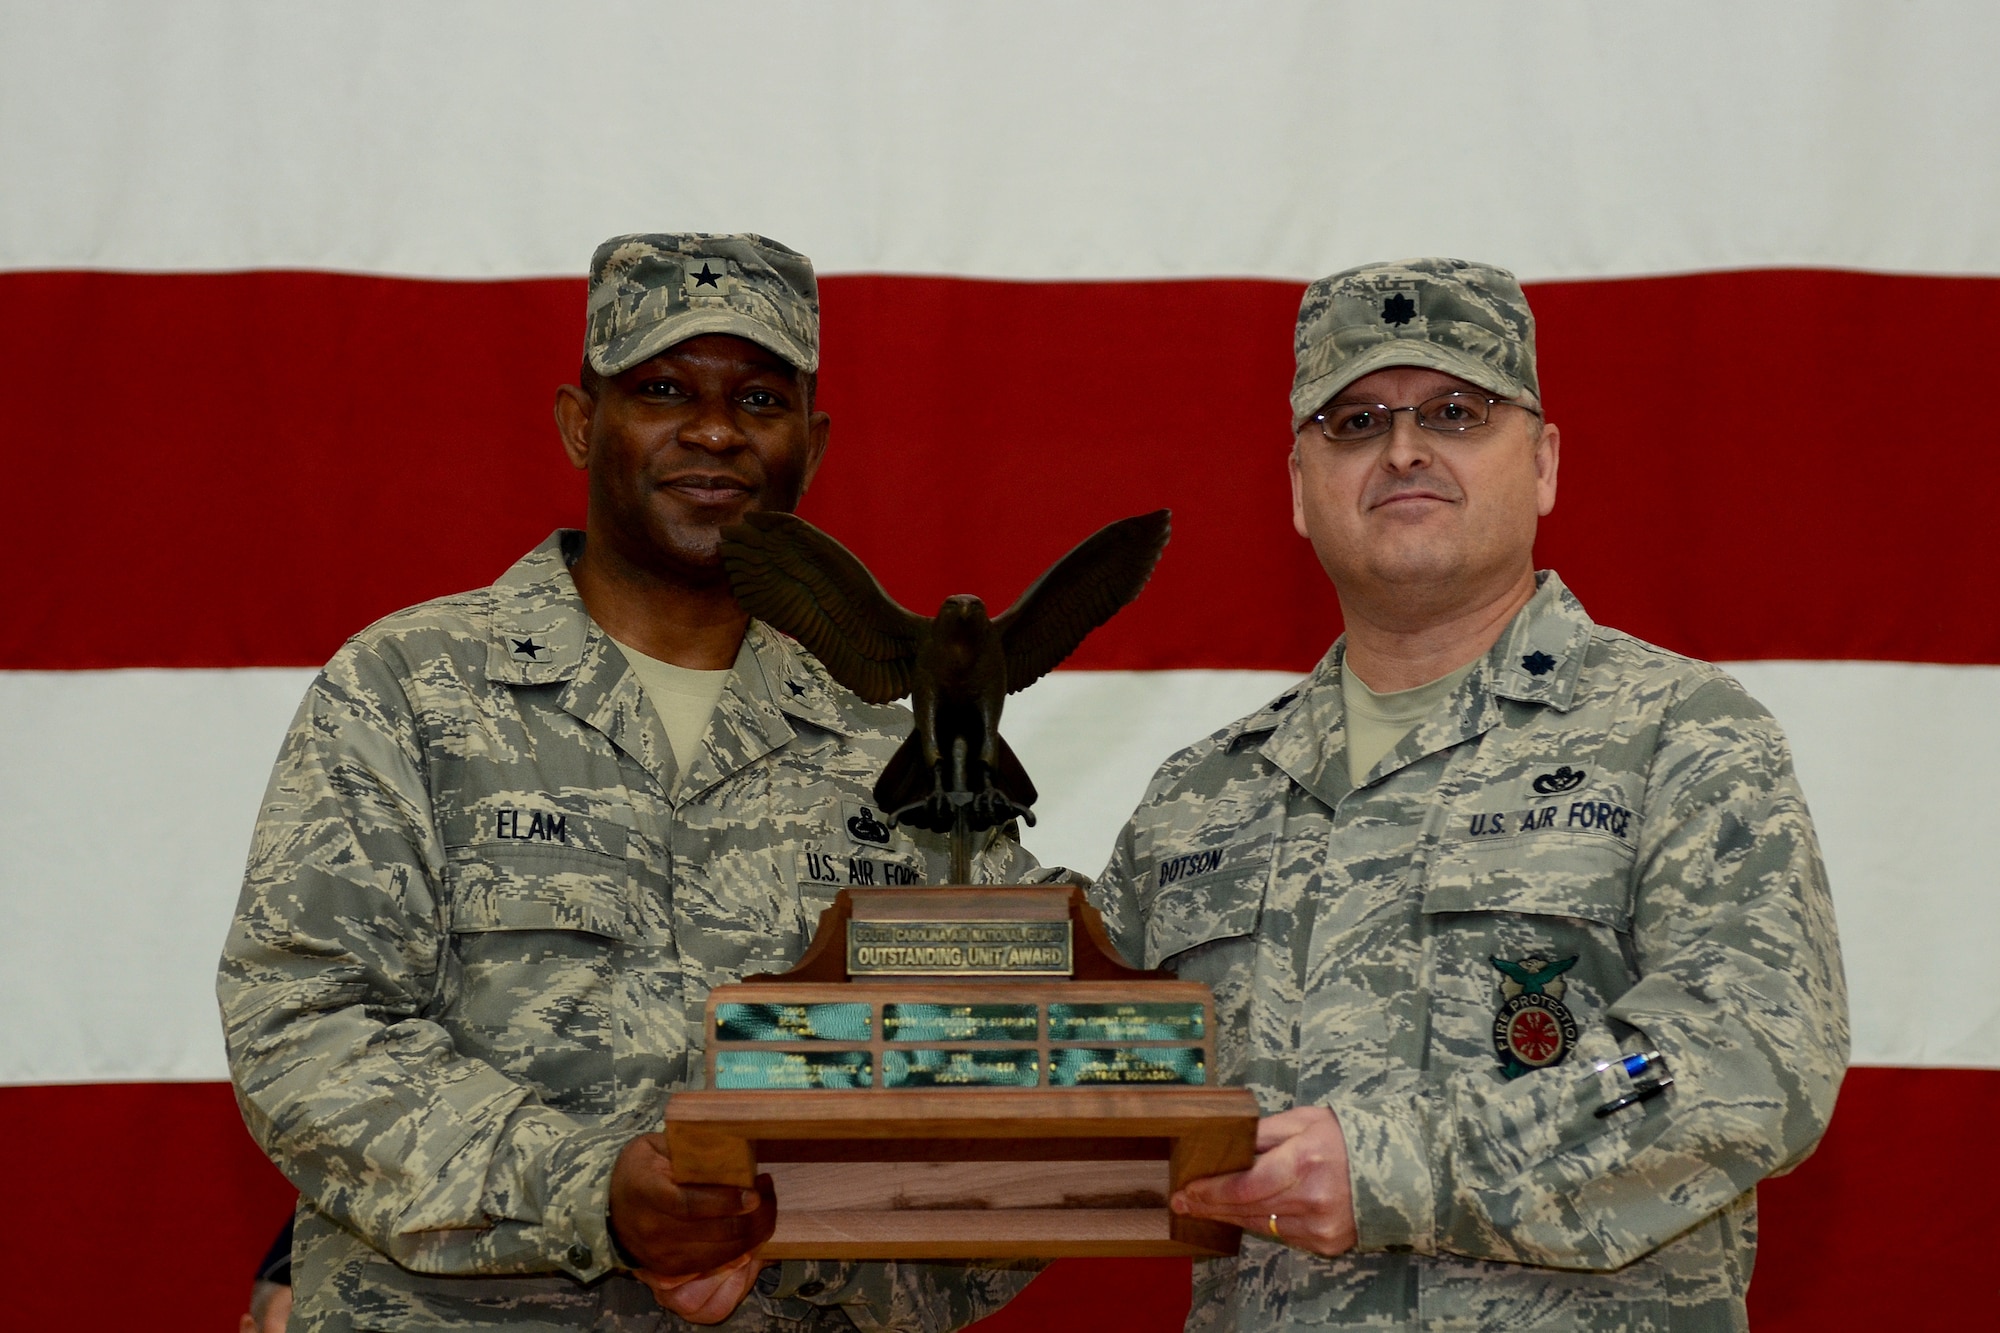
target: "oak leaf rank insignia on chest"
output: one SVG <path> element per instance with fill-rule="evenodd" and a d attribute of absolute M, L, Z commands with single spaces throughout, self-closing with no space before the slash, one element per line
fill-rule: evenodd
<path fill-rule="evenodd" d="M 1563 1061 L 1578 1041 L 1578 1025 L 1562 999 L 1567 984 L 1560 977 L 1579 961 L 1578 955 L 1553 961 L 1533 956 L 1515 960 L 1490 957 L 1491 964 L 1503 974 L 1499 985 L 1501 1001 L 1493 1022 L 1492 1041 L 1504 1075 L 1511 1079 L 1536 1069 L 1554 1066 Z"/>

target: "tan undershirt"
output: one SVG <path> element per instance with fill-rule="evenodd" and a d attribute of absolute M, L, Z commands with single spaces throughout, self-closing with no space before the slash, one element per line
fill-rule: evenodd
<path fill-rule="evenodd" d="M 1341 685 L 1347 732 L 1347 759 L 1350 784 L 1358 788 L 1366 775 L 1412 731 L 1415 726 L 1447 698 L 1478 664 L 1477 660 L 1438 679 L 1407 690 L 1378 694 L 1361 681 L 1342 659 Z"/>
<path fill-rule="evenodd" d="M 677 769 L 684 772 L 690 767 L 702 743 L 712 715 L 729 678 L 731 669 L 707 671 L 685 668 L 647 656 L 626 644 L 618 643 L 666 731 Z"/>

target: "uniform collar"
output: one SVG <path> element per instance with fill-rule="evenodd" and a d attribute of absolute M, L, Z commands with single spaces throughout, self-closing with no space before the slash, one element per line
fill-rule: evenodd
<path fill-rule="evenodd" d="M 496 582 L 489 649 L 489 678 L 523 686 L 565 684 L 561 707 L 604 734 L 655 776 L 665 791 L 691 796 L 789 742 L 796 734 L 788 719 L 797 719 L 831 732 L 850 734 L 857 727 L 843 714 L 825 670 L 796 644 L 759 621 L 750 623 L 711 721 L 704 750 L 684 774 L 678 773 L 665 736 L 624 653 L 588 615 L 567 568 L 582 550 L 583 533 L 561 529 L 522 558 Z"/>
<path fill-rule="evenodd" d="M 1553 570 L 1537 572 L 1537 590 L 1453 696 L 1452 707 L 1423 720 L 1383 763 L 1386 769 L 1489 730 L 1496 720 L 1498 698 L 1568 710 L 1571 704 L 1595 624 Z M 1350 789 L 1345 762 L 1344 708 L 1339 681 L 1346 640 L 1342 635 L 1306 679 L 1224 731 L 1224 747 L 1261 737 L 1263 754 L 1329 805 Z"/>
<path fill-rule="evenodd" d="M 574 530 L 558 530 L 520 559 L 495 582 L 490 624 L 488 680 L 519 685 L 549 685 L 575 677 L 583 662 L 585 648 L 596 627 L 590 619 L 568 571 L 568 562 L 581 552 L 583 534 Z"/>
<path fill-rule="evenodd" d="M 1571 706 L 1595 626 L 1580 602 L 1552 569 L 1537 572 L 1537 590 L 1486 656 L 1479 673 L 1490 695 L 1567 711 Z"/>

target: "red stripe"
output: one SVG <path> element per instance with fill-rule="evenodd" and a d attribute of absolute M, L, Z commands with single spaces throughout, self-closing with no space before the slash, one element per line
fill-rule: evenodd
<path fill-rule="evenodd" d="M 559 455 L 548 411 L 553 386 L 575 375 L 582 291 L 574 280 L 456 283 L 268 272 L 230 275 L 9 274 L 0 277 L 0 385 L 12 410 L 4 502 L 26 575 L 0 630 L 0 667 L 313 665 L 373 617 L 424 597 L 486 582 L 553 526 L 579 521 L 582 489 Z M 1992 393 L 1991 347 L 2000 343 L 2000 280 L 1751 272 L 1538 286 L 1547 400 L 1566 433 L 1562 497 L 1541 549 L 1605 621 L 1696 655 L 2000 662 L 2000 618 L 1989 615 L 2000 533 L 1985 511 L 2000 474 L 1994 441 L 1948 424 L 1954 396 Z M 1176 535 L 1153 589 L 1073 660 L 1082 667 L 1304 667 L 1338 631 L 1330 590 L 1288 522 L 1283 460 L 1294 284 L 1251 281 L 1057 284 L 844 276 L 825 281 L 825 404 L 836 416 L 835 450 L 806 511 L 850 543 L 914 607 L 969 589 L 1003 604 L 1054 556 L 1102 521 L 1163 504 L 1176 509 Z"/>
<path fill-rule="evenodd" d="M 13 1267 L 6 1300 L 18 1328 L 65 1328 L 105 1290 L 127 1305 L 140 1298 L 147 1326 L 168 1333 L 224 1329 L 243 1308 L 255 1266 L 286 1213 L 291 1192 L 242 1131 L 228 1088 L 217 1083 L 0 1088 L 0 1141 L 15 1145 L 10 1206 L 0 1212 L 0 1252 Z M 1753 1325 L 1762 1333 L 1910 1325 L 1937 1328 L 1981 1327 L 1990 1322 L 1993 1281 L 1969 1276 L 2000 1231 L 2000 1204 L 1977 1166 L 1989 1151 L 1991 1108 L 2000 1101 L 2000 1071 L 1870 1069 L 1850 1072 L 1830 1133 L 1799 1172 L 1761 1186 L 1762 1240 L 1751 1297 Z M 989 1333 L 1091 1333 L 1108 1328 L 1151 1333 L 1178 1331 L 1189 1300 L 1184 1262 L 1064 1261 L 982 1328 Z"/>

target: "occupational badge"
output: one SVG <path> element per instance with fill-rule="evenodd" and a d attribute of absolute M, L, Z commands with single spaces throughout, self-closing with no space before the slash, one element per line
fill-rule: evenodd
<path fill-rule="evenodd" d="M 1561 1000 L 1567 985 L 1560 977 L 1579 961 L 1577 956 L 1553 961 L 1532 956 L 1517 960 L 1489 959 L 1504 977 L 1500 984 L 1501 1001 L 1492 1029 L 1493 1044 L 1504 1074 L 1510 1080 L 1533 1070 L 1558 1065 L 1574 1047 L 1579 1035 L 1575 1018 Z"/>

